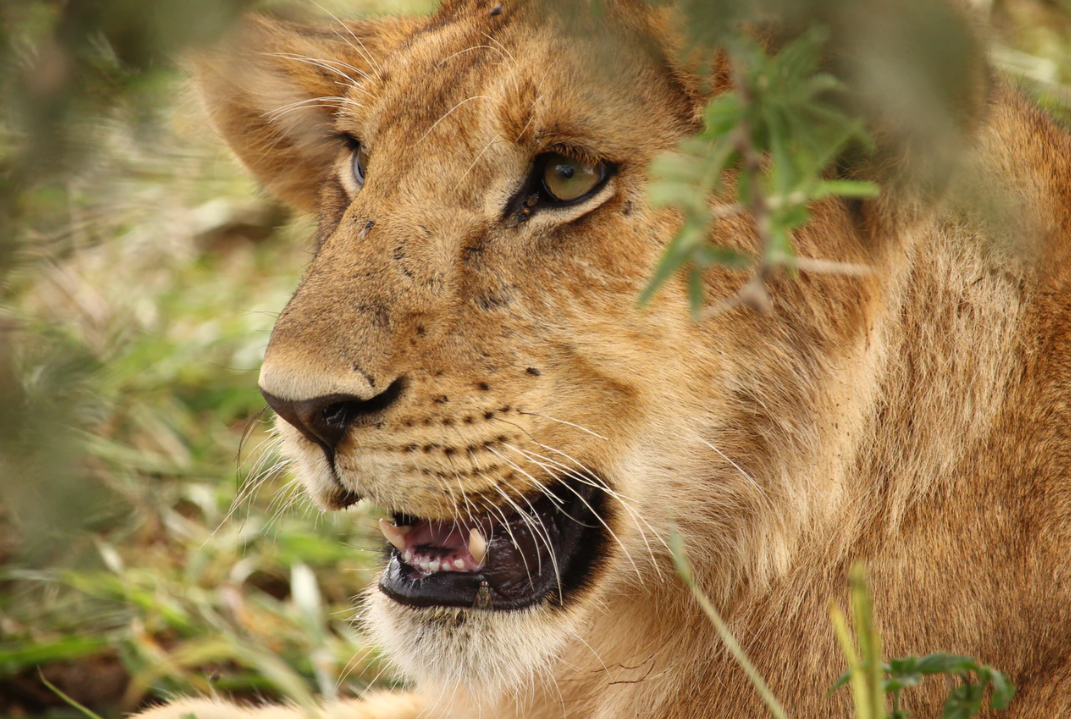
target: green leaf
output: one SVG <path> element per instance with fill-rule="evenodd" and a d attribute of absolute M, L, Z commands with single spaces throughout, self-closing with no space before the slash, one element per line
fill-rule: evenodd
<path fill-rule="evenodd" d="M 697 315 L 702 308 L 704 303 L 704 291 L 702 269 L 693 263 L 688 275 L 688 293 L 690 304 L 693 314 Z"/>
<path fill-rule="evenodd" d="M 782 226 L 778 224 L 771 227 L 771 245 L 766 259 L 771 262 L 775 263 L 779 263 L 793 258 L 795 254 L 791 236 L 791 229 Z"/>
<path fill-rule="evenodd" d="M 718 264 L 733 269 L 741 269 L 752 266 L 755 262 L 755 257 L 743 254 L 731 249 L 717 246 L 707 243 L 696 248 L 693 252 L 693 259 L 699 263 L 705 265 Z"/>
<path fill-rule="evenodd" d="M 15 673 L 25 668 L 86 657 L 100 652 L 108 647 L 110 643 L 109 637 L 67 636 L 53 640 L 44 640 L 39 642 L 11 643 L 0 644 L 0 672 Z"/>
<path fill-rule="evenodd" d="M 851 197 L 865 199 L 877 197 L 880 193 L 880 187 L 875 183 L 863 181 L 843 180 L 823 180 L 811 191 L 810 196 L 813 200 L 819 200 L 832 196 Z"/>
<path fill-rule="evenodd" d="M 703 198 L 697 196 L 697 192 L 693 183 L 675 180 L 661 179 L 653 182 L 648 186 L 647 193 L 650 204 L 657 207 L 672 206 L 687 206 Z"/>
<path fill-rule="evenodd" d="M 982 699 L 984 695 L 984 684 L 965 683 L 958 686 L 950 693 L 943 710 L 942 719 L 969 719 L 974 716 L 980 711 Z"/>
<path fill-rule="evenodd" d="M 919 658 L 914 669 L 921 674 L 958 674 L 977 670 L 978 666 L 972 658 L 944 653 L 934 653 Z"/>
<path fill-rule="evenodd" d="M 900 691 L 905 688 L 916 686 L 922 681 L 922 675 L 918 674 L 904 674 L 894 677 L 886 678 L 884 682 L 884 690 L 886 694 Z"/>
<path fill-rule="evenodd" d="M 913 673 L 915 670 L 918 658 L 912 655 L 907 657 L 899 658 L 895 658 L 891 660 L 883 666 L 884 671 L 894 676 Z"/>
<path fill-rule="evenodd" d="M 696 228 L 685 226 L 664 252 L 656 268 L 652 278 L 639 297 L 637 304 L 640 308 L 646 305 L 662 285 L 688 261 L 690 246 L 693 242 L 693 237 L 697 235 Z"/>
<path fill-rule="evenodd" d="M 852 674 L 851 668 L 842 674 L 827 692 L 827 696 L 831 695 L 838 689 L 847 684 L 851 680 Z"/>
<path fill-rule="evenodd" d="M 803 226 L 810 220 L 810 213 L 805 205 L 789 205 L 778 210 L 775 214 L 777 225 L 783 230 L 792 230 Z M 791 252 L 791 243 L 788 244 L 789 250 Z"/>
<path fill-rule="evenodd" d="M 995 709 L 1002 710 L 1008 707 L 1015 694 L 1015 687 L 1003 673 L 990 668 L 990 674 L 989 678 L 993 686 L 993 692 L 990 701 L 990 706 Z"/>
<path fill-rule="evenodd" d="M 727 93 L 720 96 L 708 104 L 704 114 L 706 129 L 704 133 L 704 137 L 717 138 L 729 134 L 739 125 L 744 116 L 744 109 L 735 93 Z"/>

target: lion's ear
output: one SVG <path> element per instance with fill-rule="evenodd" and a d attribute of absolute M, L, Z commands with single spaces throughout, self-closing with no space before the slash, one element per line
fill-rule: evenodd
<path fill-rule="evenodd" d="M 386 18 L 311 27 L 255 16 L 245 20 L 231 39 L 215 51 L 203 53 L 191 59 L 194 78 L 210 120 L 245 165 L 275 195 L 302 211 L 317 211 L 319 186 L 332 164 L 339 145 L 333 135 L 333 115 L 348 90 L 364 76 L 378 72 L 377 62 L 413 30 L 415 22 L 399 18 Z"/>

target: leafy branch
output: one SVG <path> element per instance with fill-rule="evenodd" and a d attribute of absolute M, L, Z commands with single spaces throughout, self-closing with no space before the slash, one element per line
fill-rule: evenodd
<path fill-rule="evenodd" d="M 874 627 L 869 596 L 862 567 L 857 565 L 850 574 L 851 601 L 859 648 L 857 652 L 848 629 L 844 613 L 835 604 L 830 611 L 835 631 L 850 666 L 830 690 L 830 694 L 850 683 L 858 719 L 907 719 L 910 713 L 900 708 L 901 694 L 905 688 L 917 686 L 928 675 L 944 675 L 958 679 L 959 683 L 951 691 L 944 705 L 942 719 L 969 719 L 980 712 L 987 687 L 993 687 L 989 705 L 994 710 L 1006 709 L 1014 696 L 1015 688 L 1004 674 L 987 665 L 980 665 L 973 658 L 944 653 L 935 653 L 920 657 L 911 656 L 882 662 L 880 638 Z M 885 712 L 886 697 L 891 695 L 891 714 Z"/>
<path fill-rule="evenodd" d="M 705 110 L 703 132 L 680 143 L 677 151 L 659 156 L 652 164 L 653 181 L 648 193 L 654 205 L 679 207 L 685 214 L 683 226 L 667 248 L 639 302 L 645 305 L 669 278 L 682 268 L 688 268 L 688 290 L 693 312 L 701 320 L 741 304 L 764 311 L 771 306 L 765 283 L 775 270 L 860 274 L 868 272 L 865 266 L 796 256 L 792 234 L 810 220 L 809 204 L 832 196 L 866 198 L 877 196 L 879 189 L 875 183 L 829 178 L 829 168 L 848 145 L 854 142 L 867 146 L 871 143 L 861 124 L 829 101 L 846 88 L 834 77 L 819 70 L 824 33 L 813 29 L 774 55 L 768 55 L 758 42 L 744 34 L 733 38 L 726 50 L 734 87 L 711 100 Z M 754 223 L 759 247 L 758 257 L 713 244 L 709 240 L 712 223 L 736 215 L 749 215 Z M 738 269 L 755 267 L 752 277 L 735 296 L 705 308 L 703 272 L 712 264 Z M 726 178 L 736 178 L 733 190 L 725 186 Z"/>

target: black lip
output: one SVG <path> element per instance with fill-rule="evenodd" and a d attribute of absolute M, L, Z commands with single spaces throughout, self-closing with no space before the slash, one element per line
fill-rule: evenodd
<path fill-rule="evenodd" d="M 388 563 L 380 578 L 379 589 L 399 604 L 414 607 L 452 607 L 494 610 L 518 610 L 543 602 L 560 607 L 592 583 L 594 573 L 598 570 L 606 543 L 607 531 L 603 523 L 613 520 L 606 515 L 605 493 L 594 486 L 603 484 L 602 479 L 573 477 L 556 482 L 547 488 L 561 501 L 555 502 L 546 496 L 530 497 L 522 506 L 527 514 L 542 517 L 545 530 L 537 534 L 525 522 L 511 521 L 512 535 L 501 532 L 490 540 L 487 564 L 478 573 L 444 572 L 422 575 L 403 562 L 398 551 L 390 546 Z M 520 576 L 508 567 L 495 566 L 495 548 L 504 544 L 538 546 L 547 558 Z M 548 541 L 554 554 L 555 563 L 545 554 Z M 510 519 L 520 519 L 515 512 Z"/>

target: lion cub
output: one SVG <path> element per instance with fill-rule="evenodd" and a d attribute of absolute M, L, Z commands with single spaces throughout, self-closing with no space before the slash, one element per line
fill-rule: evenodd
<path fill-rule="evenodd" d="M 384 510 L 385 568 L 361 610 L 369 631 L 417 693 L 379 694 L 324 709 L 333 718 L 765 717 L 761 701 L 675 575 L 665 540 L 673 526 L 684 536 L 698 577 L 773 690 L 796 719 L 850 715 L 848 694 L 824 695 L 845 666 L 827 619 L 830 600 L 845 601 L 847 567 L 866 561 L 888 657 L 944 651 L 970 655 L 1007 671 L 1020 692 L 1007 717 L 1060 718 L 1071 708 L 1071 138 L 1028 102 L 988 74 L 981 59 L 962 91 L 963 152 L 947 161 L 998 188 L 1016 218 L 1002 224 L 938 191 L 918 192 L 892 181 L 878 200 L 819 202 L 797 242 L 800 255 L 868 264 L 867 276 L 774 276 L 769 313 L 733 310 L 701 324 L 690 320 L 687 280 L 676 277 L 646 310 L 635 305 L 681 218 L 647 202 L 650 160 L 695 131 L 705 96 L 698 78 L 681 65 L 664 10 L 636 1 L 603 2 L 601 15 L 564 20 L 535 0 L 451 0 L 432 18 L 347 21 L 312 28 L 252 17 L 228 47 L 198 62 L 198 82 L 211 120 L 244 164 L 273 194 L 320 219 L 315 256 L 271 337 L 259 382 L 308 495 L 326 510 L 368 499 Z M 148 717 L 295 717 L 293 708 L 245 709 L 202 699 L 149 711 Z M 755 229 L 745 216 L 717 222 L 714 242 L 754 254 Z M 747 273 L 711 269 L 703 290 L 711 301 L 731 296 L 748 280 Z M 936 716 L 945 687 L 933 686 L 912 694 L 914 716 Z"/>

